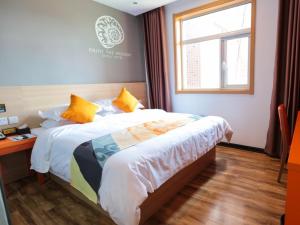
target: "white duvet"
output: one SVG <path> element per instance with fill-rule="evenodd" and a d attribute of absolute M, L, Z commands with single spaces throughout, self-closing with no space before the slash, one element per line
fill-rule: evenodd
<path fill-rule="evenodd" d="M 162 135 L 138 144 L 115 154 L 107 160 L 103 170 L 101 185 L 99 192 L 100 199 L 100 203 L 103 209 L 107 211 L 115 222 L 120 225 L 138 225 L 140 218 L 140 206 L 147 197 L 148 193 L 152 193 L 166 181 L 182 169 L 196 160 L 203 155 L 225 137 L 229 140 L 232 134 L 232 131 L 228 123 L 223 119 L 219 117 L 208 116 Z M 179 116 L 175 113 L 167 113 L 162 110 L 142 110 L 132 113 L 124 113 L 107 116 L 92 123 L 67 125 L 46 130 L 38 136 L 36 143 L 33 149 L 31 160 L 31 168 L 36 171 L 42 173 L 51 172 L 65 180 L 70 182 L 70 162 L 72 154 L 76 147 L 82 143 L 90 140 L 121 129 L 149 121 Z"/>

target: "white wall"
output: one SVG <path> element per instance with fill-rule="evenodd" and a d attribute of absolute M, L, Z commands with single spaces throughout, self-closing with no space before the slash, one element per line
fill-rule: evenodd
<path fill-rule="evenodd" d="M 216 115 L 224 117 L 231 125 L 235 133 L 233 138 L 232 143 L 262 148 L 264 148 L 266 140 L 269 118 L 269 109 L 271 97 L 276 45 L 277 22 L 278 12 L 278 0 L 257 0 L 256 33 L 255 58 L 255 90 L 254 95 L 224 94 L 175 94 L 174 52 L 173 43 L 173 32 L 172 17 L 174 13 L 180 12 L 211 1 L 206 0 L 180 0 L 166 6 L 166 16 L 170 66 L 171 87 L 172 95 L 173 108 L 175 112 L 185 112 L 206 115 Z"/>

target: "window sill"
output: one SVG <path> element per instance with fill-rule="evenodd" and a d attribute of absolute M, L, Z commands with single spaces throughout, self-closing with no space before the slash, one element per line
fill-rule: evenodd
<path fill-rule="evenodd" d="M 186 89 L 184 90 L 176 90 L 175 94 L 243 94 L 254 95 L 254 90 L 250 89 Z"/>

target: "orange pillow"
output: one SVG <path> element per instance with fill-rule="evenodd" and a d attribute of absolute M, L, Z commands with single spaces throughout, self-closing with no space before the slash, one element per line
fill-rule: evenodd
<path fill-rule="evenodd" d="M 68 120 L 78 123 L 85 123 L 92 122 L 97 111 L 99 107 L 93 103 L 90 102 L 82 98 L 72 94 L 71 97 L 71 102 L 67 110 L 61 114 L 61 117 Z"/>
<path fill-rule="evenodd" d="M 122 88 L 121 92 L 117 98 L 113 101 L 113 105 L 117 106 L 120 109 L 126 112 L 133 112 L 136 108 L 139 102 L 138 101 L 130 92 L 125 89 L 127 88 Z"/>

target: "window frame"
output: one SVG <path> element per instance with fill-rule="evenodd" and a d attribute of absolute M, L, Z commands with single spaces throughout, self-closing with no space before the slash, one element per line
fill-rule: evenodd
<path fill-rule="evenodd" d="M 256 0 L 219 0 L 189 10 L 174 14 L 173 17 L 173 28 L 174 50 L 175 76 L 175 88 L 176 94 L 191 94 L 196 93 L 219 94 L 245 94 L 254 95 L 254 71 L 255 49 L 255 32 L 256 10 Z M 183 56 L 182 54 L 183 44 L 192 43 L 198 43 L 200 41 L 216 39 L 216 37 L 221 37 L 221 54 L 225 54 L 224 41 L 246 36 L 249 36 L 249 85 L 240 87 L 233 85 L 226 87 L 224 86 L 225 82 L 221 82 L 221 88 L 199 89 L 190 89 L 184 88 L 183 81 L 184 80 L 182 68 L 183 62 Z M 251 28 L 237 31 L 223 33 L 184 41 L 182 39 L 182 23 L 183 21 L 215 12 L 246 4 L 251 3 Z M 221 80 L 225 78 L 223 67 L 220 71 Z M 222 55 L 220 59 L 223 59 Z"/>

